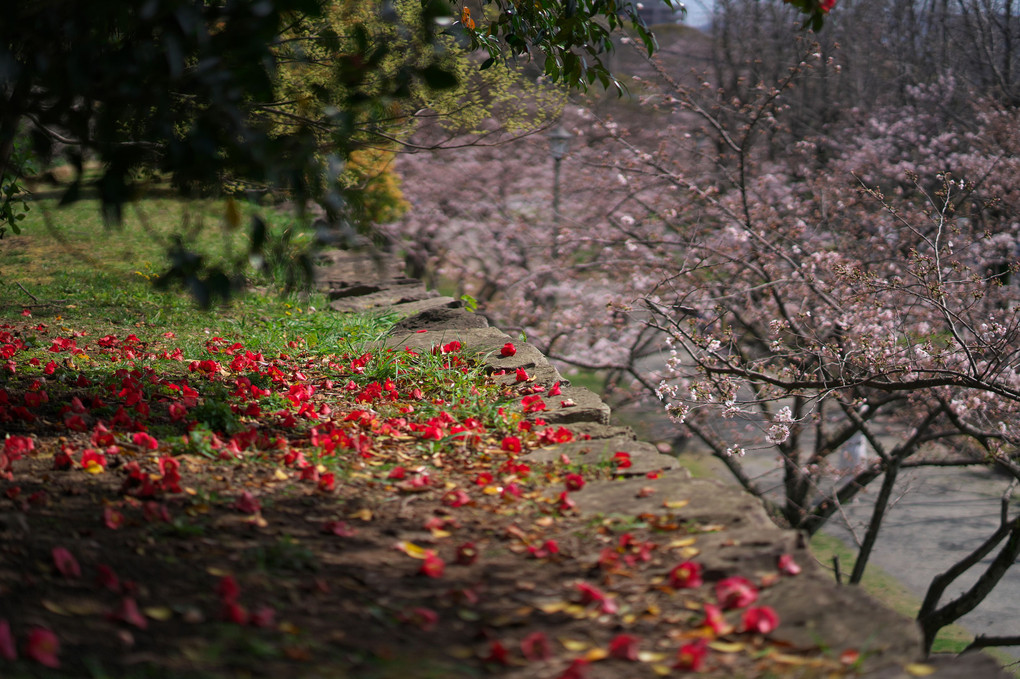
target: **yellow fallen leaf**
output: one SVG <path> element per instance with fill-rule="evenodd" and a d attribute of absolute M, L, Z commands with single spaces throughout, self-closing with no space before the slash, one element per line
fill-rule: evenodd
<path fill-rule="evenodd" d="M 292 623 L 287 621 L 282 621 L 278 626 L 278 630 L 282 633 L 288 634 L 295 635 L 300 633 L 300 629 Z"/>
<path fill-rule="evenodd" d="M 447 654 L 457 659 L 466 660 L 474 657 L 475 653 L 472 649 L 464 646 L 454 646 L 447 649 Z"/>
<path fill-rule="evenodd" d="M 736 653 L 745 650 L 745 644 L 740 642 L 729 642 L 715 641 L 708 644 L 709 648 L 724 653 Z"/>
<path fill-rule="evenodd" d="M 70 616 L 73 614 L 63 606 L 55 602 L 45 599 L 41 601 L 44 608 L 52 613 L 63 616 Z"/>
<path fill-rule="evenodd" d="M 660 652 L 644 651 L 639 651 L 637 657 L 639 662 L 648 663 L 652 663 L 661 662 L 667 659 L 668 655 Z"/>
<path fill-rule="evenodd" d="M 681 556 L 686 559 L 692 558 L 700 554 L 700 549 L 693 547 L 684 547 L 680 552 Z"/>
<path fill-rule="evenodd" d="M 817 659 L 791 655 L 779 652 L 770 652 L 767 657 L 773 661 L 785 664 L 800 666 L 816 664 L 818 661 Z"/>
<path fill-rule="evenodd" d="M 205 503 L 196 503 L 188 506 L 185 510 L 185 514 L 189 516 L 197 516 L 201 514 L 209 512 L 211 508 L 211 506 Z"/>
<path fill-rule="evenodd" d="M 105 468 L 98 463 L 94 461 L 90 461 L 86 467 L 85 466 L 85 471 L 90 474 L 96 475 L 104 473 Z"/>
<path fill-rule="evenodd" d="M 912 676 L 921 677 L 933 674 L 937 670 L 933 666 L 920 663 L 910 663 L 903 668 Z"/>
<path fill-rule="evenodd" d="M 267 520 L 260 514 L 255 515 L 246 520 L 248 524 L 253 525 L 260 528 L 264 528 L 269 525 Z"/>
<path fill-rule="evenodd" d="M 652 671 L 658 676 L 666 676 L 671 675 L 672 671 L 670 667 L 666 665 L 657 664 L 651 666 Z"/>
<path fill-rule="evenodd" d="M 663 501 L 663 507 L 670 509 L 677 509 L 682 508 L 686 506 L 690 503 L 690 500 L 679 500 L 675 501 Z"/>
<path fill-rule="evenodd" d="M 230 575 L 230 571 L 221 568 L 215 567 L 207 567 L 207 573 L 215 577 L 224 577 Z"/>
<path fill-rule="evenodd" d="M 281 481 L 285 481 L 289 479 L 288 474 L 281 469 L 277 468 L 274 473 L 274 479 Z"/>
<path fill-rule="evenodd" d="M 720 531 L 725 530 L 726 526 L 722 524 L 705 524 L 698 527 L 698 532 L 716 532 Z"/>
<path fill-rule="evenodd" d="M 66 603 L 65 608 L 67 612 L 73 615 L 83 616 L 92 615 L 104 615 L 110 607 L 98 600 L 92 599 L 78 599 Z"/>
<path fill-rule="evenodd" d="M 152 607 L 147 607 L 143 608 L 143 613 L 150 618 L 159 621 L 167 621 L 173 617 L 173 612 L 170 608 L 164 607 L 154 606 Z"/>
<path fill-rule="evenodd" d="M 677 549 L 690 546 L 696 542 L 696 538 L 691 536 L 677 539 L 670 542 L 667 546 L 668 549 Z"/>
<path fill-rule="evenodd" d="M 348 514 L 348 518 L 357 519 L 364 521 L 371 521 L 373 517 L 372 511 L 367 508 L 363 508 L 349 515 Z"/>
<path fill-rule="evenodd" d="M 519 620 L 515 616 L 509 615 L 499 615 L 489 619 L 487 624 L 492 627 L 498 628 L 518 624 Z"/>
<path fill-rule="evenodd" d="M 586 653 L 583 657 L 588 662 L 595 662 L 607 658 L 609 654 L 608 650 L 601 648 L 593 648 Z"/>
<path fill-rule="evenodd" d="M 437 539 L 450 537 L 452 534 L 451 532 L 440 529 L 431 529 L 431 535 Z"/>
<path fill-rule="evenodd" d="M 409 556 L 416 559 L 424 559 L 426 555 L 427 550 L 409 541 L 400 541 L 395 544 L 395 548 Z"/>
<path fill-rule="evenodd" d="M 590 643 L 580 640 L 559 637 L 558 640 L 566 649 L 572 652 L 581 652 L 586 650 L 590 647 Z"/>
<path fill-rule="evenodd" d="M 577 604 L 569 604 L 564 608 L 564 612 L 578 619 L 586 618 L 588 614 L 588 609 L 584 606 Z"/>
<path fill-rule="evenodd" d="M 490 495 L 496 495 L 501 492 L 501 488 L 494 486 L 487 486 L 482 490 L 483 494 Z"/>
<path fill-rule="evenodd" d="M 552 602 L 541 604 L 538 607 L 541 611 L 548 614 L 552 614 L 563 611 L 569 604 L 567 601 L 557 601 L 556 602 Z"/>

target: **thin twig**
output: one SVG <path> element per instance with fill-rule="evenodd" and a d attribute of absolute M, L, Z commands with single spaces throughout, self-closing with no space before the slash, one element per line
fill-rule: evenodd
<path fill-rule="evenodd" d="M 16 283 L 17 287 L 35 302 L 39 303 L 38 299 L 24 288 L 21 283 Z"/>

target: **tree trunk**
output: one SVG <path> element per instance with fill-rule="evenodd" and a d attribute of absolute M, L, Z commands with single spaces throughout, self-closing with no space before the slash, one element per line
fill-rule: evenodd
<path fill-rule="evenodd" d="M 901 457 L 894 457 L 885 472 L 885 476 L 863 541 L 859 549 L 849 581 L 850 584 L 859 584 L 861 580 L 878 535 L 882 523 L 894 488 L 901 461 Z"/>
<path fill-rule="evenodd" d="M 981 545 L 946 571 L 933 579 L 917 617 L 923 631 L 925 652 L 929 654 L 936 635 L 941 628 L 954 622 L 977 607 L 994 588 L 1020 554 L 1020 517 L 1008 521 L 1009 502 L 1018 481 L 1014 480 L 1002 497 L 1002 517 L 999 528 Z M 992 551 L 1008 535 L 1008 540 L 993 561 L 970 589 L 940 608 L 938 602 L 947 587 Z"/>

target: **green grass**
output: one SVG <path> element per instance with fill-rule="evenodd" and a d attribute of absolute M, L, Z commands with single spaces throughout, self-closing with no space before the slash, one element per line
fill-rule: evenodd
<path fill-rule="evenodd" d="M 290 341 L 300 340 L 303 348 L 324 353 L 357 352 L 392 326 L 393 316 L 316 314 L 329 303 L 324 297 L 312 294 L 275 294 L 264 278 L 245 265 L 249 239 L 244 228 L 226 229 L 227 202 L 220 200 L 186 201 L 165 197 L 142 199 L 128 209 L 123 225 L 105 226 L 97 201 L 87 199 L 59 209 L 48 199 L 33 204 L 20 236 L 6 236 L 0 249 L 0 309 L 9 316 L 30 308 L 33 318 L 48 324 L 74 324 L 76 330 L 90 331 L 110 324 L 177 334 L 176 342 L 189 359 L 204 358 L 205 341 L 214 336 L 242 339 L 246 349 L 282 351 Z M 182 238 L 193 251 L 231 271 L 241 271 L 252 284 L 250 291 L 239 294 L 233 304 L 210 313 L 199 312 L 194 301 L 183 290 L 158 291 L 153 281 L 168 267 L 166 252 L 176 236 Z M 267 215 L 273 230 L 280 231 L 294 226 L 291 217 Z M 254 208 L 241 206 L 242 215 Z"/>
<path fill-rule="evenodd" d="M 56 282 L 66 271 L 86 268 L 98 274 L 120 277 L 134 275 L 144 279 L 163 270 L 166 251 L 178 236 L 197 252 L 218 262 L 244 254 L 248 239 L 243 229 L 230 230 L 225 227 L 226 202 L 212 200 L 188 201 L 172 198 L 160 197 L 140 200 L 126 210 L 124 224 L 112 226 L 105 224 L 96 200 L 84 200 L 59 209 L 51 199 L 33 203 L 27 217 L 21 224 L 23 237 L 5 242 L 4 257 L 17 265 L 26 287 Z"/>

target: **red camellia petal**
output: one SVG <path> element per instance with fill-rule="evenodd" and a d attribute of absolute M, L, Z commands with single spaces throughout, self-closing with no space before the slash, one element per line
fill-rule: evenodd
<path fill-rule="evenodd" d="M 59 572 L 67 578 L 77 578 L 81 576 L 81 570 L 79 565 L 74 556 L 65 547 L 55 547 L 52 551 L 52 556 L 55 566 Z"/>
<path fill-rule="evenodd" d="M 0 619 L 0 657 L 8 661 L 15 661 L 17 658 L 17 652 L 15 642 L 10 627 L 9 621 L 5 619 Z"/>
<path fill-rule="evenodd" d="M 111 567 L 105 564 L 98 564 L 97 569 L 98 573 L 97 578 L 97 584 L 105 589 L 115 592 L 120 592 L 121 585 L 118 577 Z"/>
<path fill-rule="evenodd" d="M 439 620 L 439 616 L 434 610 L 424 607 L 416 607 L 408 611 L 404 612 L 399 616 L 402 621 L 416 626 L 423 631 L 430 631 L 435 628 Z"/>
<path fill-rule="evenodd" d="M 335 490 L 335 474 L 331 472 L 328 472 L 321 475 L 318 481 L 318 489 L 323 492 L 331 492 Z"/>
<path fill-rule="evenodd" d="M 217 587 L 217 593 L 221 600 L 225 602 L 236 600 L 240 593 L 240 589 L 238 584 L 232 575 L 225 575 L 219 581 Z"/>
<path fill-rule="evenodd" d="M 224 601 L 221 610 L 221 616 L 223 620 L 241 625 L 249 623 L 249 617 L 247 611 L 235 601 Z"/>
<path fill-rule="evenodd" d="M 565 476 L 564 481 L 566 488 L 570 491 L 576 491 L 581 490 L 585 484 L 584 477 L 577 473 L 570 473 Z"/>
<path fill-rule="evenodd" d="M 533 661 L 542 660 L 546 660 L 552 657 L 552 650 L 551 645 L 545 633 L 541 632 L 534 632 L 524 638 L 521 642 L 521 650 L 526 659 Z"/>
<path fill-rule="evenodd" d="M 623 469 L 630 468 L 632 465 L 631 455 L 627 452 L 619 451 L 613 454 L 613 461 L 617 469 Z"/>
<path fill-rule="evenodd" d="M 37 627 L 29 631 L 25 649 L 25 654 L 34 661 L 51 668 L 60 668 L 60 663 L 58 657 L 60 646 L 59 640 L 53 632 L 47 629 Z"/>
<path fill-rule="evenodd" d="M 583 658 L 575 658 L 568 667 L 559 677 L 559 679 L 583 679 L 586 675 L 585 669 L 589 662 Z"/>
<path fill-rule="evenodd" d="M 710 628 L 715 635 L 719 636 L 727 634 L 733 631 L 733 627 L 727 622 L 720 608 L 712 604 L 704 604 L 705 618 L 703 625 Z"/>
<path fill-rule="evenodd" d="M 132 442 L 136 445 L 144 449 L 150 450 L 154 450 L 158 449 L 159 445 L 157 440 L 149 434 L 142 432 L 138 432 L 132 435 Z"/>
<path fill-rule="evenodd" d="M 466 542 L 457 547 L 455 563 L 462 565 L 470 565 L 476 562 L 479 557 L 479 553 L 474 543 L 472 542 Z"/>
<path fill-rule="evenodd" d="M 263 606 L 251 614 L 249 622 L 252 626 L 263 628 L 268 628 L 273 626 L 275 619 L 275 610 L 269 606 Z"/>
<path fill-rule="evenodd" d="M 125 519 L 123 514 L 112 507 L 106 507 L 103 512 L 103 519 L 104 523 L 109 529 L 114 530 L 121 528 L 124 523 Z"/>
<path fill-rule="evenodd" d="M 517 436 L 506 436 L 501 443 L 501 449 L 504 451 L 516 453 L 520 453 L 522 449 L 521 441 Z"/>
<path fill-rule="evenodd" d="M 110 618 L 128 623 L 142 629 L 148 628 L 148 622 L 139 609 L 134 598 L 130 597 L 124 597 L 118 607 L 110 614 Z"/>
<path fill-rule="evenodd" d="M 443 574 L 445 567 L 445 562 L 432 551 L 428 549 L 418 572 L 430 578 L 440 578 Z"/>
<path fill-rule="evenodd" d="M 782 573 L 788 575 L 798 575 L 802 570 L 801 566 L 795 562 L 793 556 L 790 554 L 783 554 L 778 559 L 778 570 Z"/>
<path fill-rule="evenodd" d="M 491 642 L 489 653 L 483 660 L 487 662 L 503 665 L 509 665 L 508 649 L 500 642 L 495 640 Z"/>
<path fill-rule="evenodd" d="M 517 350 L 512 342 L 507 342 L 502 348 L 500 352 L 502 357 L 510 357 L 515 355 Z"/>
<path fill-rule="evenodd" d="M 234 504 L 234 507 L 239 511 L 246 514 L 257 514 L 260 510 L 260 502 L 248 491 L 244 491 Z"/>
<path fill-rule="evenodd" d="M 639 638 L 635 636 L 627 634 L 619 634 L 609 643 L 609 654 L 611 657 L 635 662 L 638 658 L 638 650 Z"/>
<path fill-rule="evenodd" d="M 321 532 L 334 535 L 341 537 L 352 537 L 356 534 L 356 530 L 344 521 L 335 520 L 331 521 L 327 521 L 322 525 Z"/>

